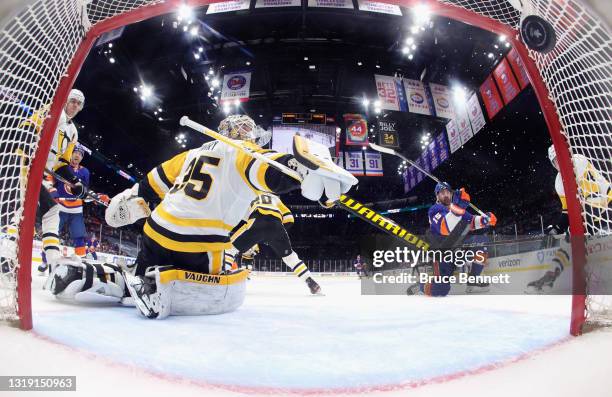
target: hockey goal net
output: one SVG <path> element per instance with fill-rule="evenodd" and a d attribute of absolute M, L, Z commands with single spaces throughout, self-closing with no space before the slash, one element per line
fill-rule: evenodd
<path fill-rule="evenodd" d="M 98 36 L 113 29 L 175 10 L 184 3 L 194 7 L 205 5 L 213 1 L 143 0 L 37 0 L 12 12 L 0 25 L 0 129 L 0 235 L 2 239 L 0 283 L 0 319 L 18 321 L 24 330 L 32 327 L 30 298 L 32 241 L 37 202 L 45 160 L 62 106 L 83 62 Z M 589 233 L 609 235 L 612 225 L 612 212 L 608 205 L 594 205 L 584 185 L 576 177 L 572 159 L 579 155 L 584 156 L 608 181 L 612 180 L 612 41 L 607 26 L 586 7 L 576 0 L 522 0 L 523 9 L 544 18 L 554 26 L 557 37 L 556 49 L 546 54 L 528 51 L 517 35 L 522 13 L 515 6 L 522 4 L 516 0 L 458 0 L 452 1 L 416 0 L 384 0 L 407 8 L 426 3 L 434 13 L 462 21 L 507 36 L 522 58 L 541 106 L 555 146 L 567 196 L 571 234 L 576 237 Z M 585 323 L 609 321 L 612 317 L 606 297 L 588 293 L 595 284 L 604 293 L 610 290 L 605 284 L 609 279 L 587 263 L 589 251 L 587 244 L 577 239 L 573 243 L 574 296 L 571 332 L 578 335 Z M 32 112 L 49 105 L 41 134 L 22 127 L 22 123 Z"/>

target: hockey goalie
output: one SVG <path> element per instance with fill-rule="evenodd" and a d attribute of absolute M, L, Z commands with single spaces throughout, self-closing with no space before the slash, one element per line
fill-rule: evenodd
<path fill-rule="evenodd" d="M 298 136 L 294 137 L 294 155 L 265 150 L 256 144 L 260 131 L 251 118 L 244 115 L 231 115 L 219 124 L 219 133 L 229 141 L 214 140 L 198 148 L 181 153 L 151 170 L 143 180 L 113 198 L 106 212 L 106 222 L 113 227 L 121 227 L 146 217 L 141 250 L 138 254 L 133 273 L 116 271 L 103 265 L 92 268 L 87 264 L 67 264 L 57 267 L 49 287 L 54 294 L 68 298 L 85 292 L 85 286 L 92 292 L 99 291 L 117 302 L 126 297 L 122 290 L 101 288 L 112 278 L 117 286 L 125 285 L 141 314 L 148 318 L 162 319 L 170 315 L 216 314 L 234 310 L 241 305 L 244 299 L 247 270 L 223 273 L 224 252 L 233 248 L 230 233 L 242 220 L 248 217 L 251 202 L 263 192 L 280 195 L 299 188 L 305 198 L 323 203 L 333 202 L 357 183 L 357 179 L 348 172 L 334 164 L 326 147 Z M 253 157 L 250 152 L 260 153 L 267 161 Z M 233 147 L 236 142 L 247 150 Z M 294 172 L 281 172 L 283 166 Z M 149 209 L 159 203 L 151 213 Z"/>

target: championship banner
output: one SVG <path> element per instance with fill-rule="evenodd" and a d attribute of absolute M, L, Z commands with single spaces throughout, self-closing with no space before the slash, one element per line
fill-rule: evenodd
<path fill-rule="evenodd" d="M 529 78 L 526 69 L 515 48 L 512 48 L 507 55 L 507 58 L 516 77 L 519 83 L 521 90 L 525 88 L 526 86 L 530 84 Z"/>
<path fill-rule="evenodd" d="M 519 85 L 510 68 L 508 61 L 504 58 L 493 71 L 493 75 L 498 86 L 505 104 L 507 104 L 513 100 L 520 91 Z"/>
<path fill-rule="evenodd" d="M 381 153 L 367 151 L 364 153 L 365 157 L 365 172 L 366 176 L 383 176 L 382 157 Z"/>
<path fill-rule="evenodd" d="M 474 135 L 480 131 L 484 127 L 486 123 L 479 101 L 476 93 L 473 93 L 470 97 L 467 103 L 468 116 L 473 130 Z"/>
<path fill-rule="evenodd" d="M 467 108 L 465 103 L 460 103 L 456 108 L 456 116 L 455 120 L 461 144 L 462 145 L 464 144 L 472 138 L 473 134 L 468 115 Z"/>
<path fill-rule="evenodd" d="M 368 132 L 367 121 L 362 115 L 358 114 L 344 114 L 343 116 L 346 128 L 346 145 L 361 145 L 359 146 L 367 145 Z"/>
<path fill-rule="evenodd" d="M 363 176 L 364 172 L 363 155 L 361 150 L 359 151 L 349 152 L 345 152 L 345 169 L 349 172 L 355 176 Z"/>
<path fill-rule="evenodd" d="M 450 152 L 453 153 L 461 146 L 461 141 L 460 139 L 457 125 L 455 121 L 451 119 L 447 124 L 446 128 L 449 144 Z"/>
<path fill-rule="evenodd" d="M 410 169 L 405 169 L 402 174 L 403 181 L 404 187 L 404 192 L 405 194 L 409 192 L 412 188 L 413 187 L 412 178 L 412 168 L 408 168 Z"/>
<path fill-rule="evenodd" d="M 315 7 L 334 8 L 338 8 L 355 9 L 351 0 L 308 0 L 308 7 Z"/>
<path fill-rule="evenodd" d="M 339 167 L 344 168 L 344 153 L 343 151 L 339 151 L 336 158 L 334 158 L 334 163 L 339 166 Z"/>
<path fill-rule="evenodd" d="M 397 111 L 407 111 L 407 105 L 403 87 L 400 79 L 391 76 L 375 75 L 375 79 L 378 97 L 381 103 L 381 109 Z"/>
<path fill-rule="evenodd" d="M 232 0 L 230 1 L 226 1 L 215 3 L 210 4 L 207 10 L 206 14 L 213 14 L 227 12 L 237 11 L 244 10 L 248 10 L 250 6 L 250 0 Z"/>
<path fill-rule="evenodd" d="M 428 153 L 432 171 L 436 169 L 440 163 L 440 157 L 438 151 L 437 145 L 435 141 L 433 141 L 428 144 L 426 150 Z"/>
<path fill-rule="evenodd" d="M 448 145 L 444 133 L 441 133 L 436 136 L 435 140 L 438 150 L 438 152 L 440 163 L 442 163 L 448 159 L 449 159 L 450 155 L 450 153 Z"/>
<path fill-rule="evenodd" d="M 251 72 L 238 72 L 234 73 L 229 73 L 224 75 L 220 103 L 227 101 L 233 101 L 237 99 L 241 102 L 245 102 L 249 100 L 250 88 Z M 217 5 L 222 3 L 213 3 Z"/>
<path fill-rule="evenodd" d="M 491 121 L 493 118 L 504 106 L 497 88 L 493 80 L 492 76 L 488 76 L 481 86 L 479 90 L 487 111 L 488 116 Z"/>
<path fill-rule="evenodd" d="M 379 119 L 377 123 L 378 137 L 378 144 L 385 147 L 395 148 L 399 148 L 399 137 L 398 133 L 396 129 L 397 122 L 393 121 L 384 121 L 383 119 Z"/>
<path fill-rule="evenodd" d="M 450 90 L 447 86 L 432 83 L 428 83 L 430 88 L 432 97 L 434 104 L 435 112 L 437 117 L 452 119 L 455 117 L 454 113 L 454 109 L 452 103 L 452 98 Z"/>
<path fill-rule="evenodd" d="M 417 80 L 405 79 L 404 77 L 403 81 L 404 87 L 406 94 L 406 98 L 408 106 L 408 111 L 412 113 L 422 114 L 427 115 L 432 115 L 432 111 L 427 97 L 426 90 L 424 85 L 422 81 Z"/>
<path fill-rule="evenodd" d="M 285 7 L 301 7 L 301 0 L 257 0 L 255 4 L 255 8 L 264 8 Z"/>
<path fill-rule="evenodd" d="M 367 0 L 358 0 L 358 6 L 359 10 L 364 11 L 380 13 L 402 16 L 402 13 L 399 6 L 395 5 L 373 1 Z"/>

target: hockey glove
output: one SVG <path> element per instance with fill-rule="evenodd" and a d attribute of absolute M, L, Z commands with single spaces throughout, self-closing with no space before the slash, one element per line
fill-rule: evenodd
<path fill-rule="evenodd" d="M 457 189 L 453 194 L 452 203 L 462 208 L 462 209 L 466 209 L 469 205 L 470 201 L 470 195 L 466 192 L 464 188 L 460 188 L 462 189 Z"/>

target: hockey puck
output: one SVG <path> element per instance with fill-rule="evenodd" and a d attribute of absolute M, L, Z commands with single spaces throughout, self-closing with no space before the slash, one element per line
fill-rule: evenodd
<path fill-rule="evenodd" d="M 556 35 L 553 27 L 547 20 L 535 15 L 526 16 L 521 23 L 521 30 L 520 30 L 522 39 L 527 46 L 529 48 L 537 52 L 546 53 L 550 52 L 554 47 L 556 43 Z"/>

